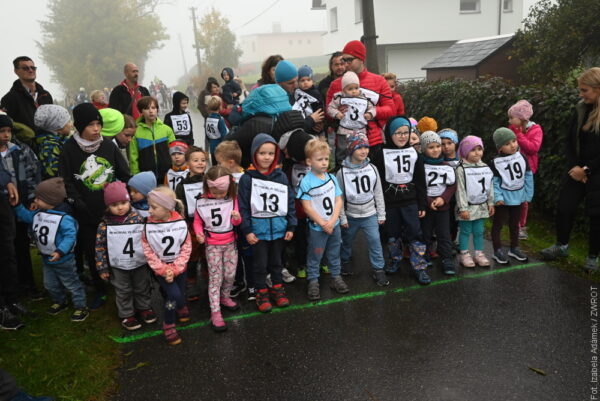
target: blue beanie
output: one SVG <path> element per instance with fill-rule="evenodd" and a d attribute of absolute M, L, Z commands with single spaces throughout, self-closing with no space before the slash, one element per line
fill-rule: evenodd
<path fill-rule="evenodd" d="M 311 80 L 313 77 L 313 71 L 309 66 L 305 65 L 302 65 L 298 70 L 298 77 L 299 79 L 303 77 L 309 77 Z"/>
<path fill-rule="evenodd" d="M 276 83 L 286 82 L 298 76 L 298 70 L 294 64 L 287 60 L 282 60 L 278 62 L 278 63 L 275 69 L 275 79 Z"/>
<path fill-rule="evenodd" d="M 396 131 L 399 128 L 403 126 L 407 126 L 412 130 L 410 121 L 407 119 L 403 117 L 398 117 L 396 118 L 395 118 L 389 123 L 390 127 L 389 131 L 390 135 L 393 135 Z"/>
<path fill-rule="evenodd" d="M 149 192 L 157 187 L 157 182 L 154 173 L 149 171 L 145 171 L 137 174 L 130 178 L 128 185 L 144 195 L 147 196 Z"/>
<path fill-rule="evenodd" d="M 441 139 L 447 139 L 451 140 L 454 144 L 458 144 L 459 140 L 458 137 L 457 132 L 449 128 L 444 128 L 438 132 L 438 136 L 439 135 Z"/>

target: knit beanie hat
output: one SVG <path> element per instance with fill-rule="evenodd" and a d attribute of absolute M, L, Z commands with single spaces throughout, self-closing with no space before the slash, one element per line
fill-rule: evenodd
<path fill-rule="evenodd" d="M 129 178 L 128 185 L 144 195 L 145 197 L 152 190 L 157 187 L 157 182 L 154 173 L 149 171 L 141 172 Z"/>
<path fill-rule="evenodd" d="M 514 117 L 524 120 L 528 121 L 533 114 L 533 109 L 531 104 L 526 100 L 519 100 L 518 102 L 510 107 L 508 111 L 508 115 Z"/>
<path fill-rule="evenodd" d="M 13 128 L 13 122 L 11 118 L 6 114 L 2 113 L 1 115 L 0 113 L 0 128 L 7 127 Z"/>
<path fill-rule="evenodd" d="M 503 146 L 509 141 L 517 138 L 514 132 L 508 128 L 504 127 L 501 127 L 496 130 L 493 134 L 493 139 L 497 149 L 501 148 Z"/>
<path fill-rule="evenodd" d="M 357 40 L 354 40 L 347 43 L 344 47 L 342 53 L 351 55 L 365 62 L 366 56 L 366 49 L 363 43 Z"/>
<path fill-rule="evenodd" d="M 432 118 L 426 116 L 421 119 L 417 124 L 417 129 L 422 133 L 428 131 L 432 131 L 436 132 L 438 127 L 436 120 Z"/>
<path fill-rule="evenodd" d="M 81 103 L 74 108 L 73 111 L 74 125 L 77 131 L 81 134 L 86 127 L 88 125 L 93 121 L 98 120 L 102 126 L 103 124 L 103 120 L 98 109 L 90 103 Z"/>
<path fill-rule="evenodd" d="M 177 140 L 175 140 L 169 144 L 169 154 L 171 155 L 175 153 L 181 153 L 185 154 L 189 148 L 189 146 L 185 142 Z"/>
<path fill-rule="evenodd" d="M 298 162 L 304 161 L 306 157 L 305 154 L 305 147 L 308 141 L 314 137 L 307 133 L 302 129 L 297 129 L 296 131 L 292 132 L 290 138 L 289 138 L 285 147 L 289 156 L 294 160 Z"/>
<path fill-rule="evenodd" d="M 368 139 L 366 135 L 362 133 L 356 133 L 356 135 L 353 134 L 347 138 L 347 153 L 350 157 L 357 149 L 367 147 L 365 148 L 369 148 L 369 144 Z"/>
<path fill-rule="evenodd" d="M 454 144 L 458 144 L 459 140 L 458 137 L 457 132 L 449 128 L 444 128 L 438 132 L 438 136 L 439 135 L 441 139 L 447 139 L 451 140 Z"/>
<path fill-rule="evenodd" d="M 61 177 L 54 177 L 49 179 L 48 179 L 41 182 L 37 185 L 34 191 L 36 197 L 49 204 L 49 205 L 56 206 L 63 202 L 67 196 L 63 178 Z"/>
<path fill-rule="evenodd" d="M 286 82 L 298 76 L 298 70 L 294 64 L 287 60 L 282 60 L 278 62 L 278 63 L 275 69 L 275 79 L 276 83 Z"/>
<path fill-rule="evenodd" d="M 416 119 L 412 117 L 410 117 L 409 120 L 412 127 L 416 128 L 416 127 L 418 123 Z"/>
<path fill-rule="evenodd" d="M 104 187 L 104 200 L 106 207 L 114 203 L 122 201 L 130 201 L 130 197 L 126 187 L 125 183 L 120 181 L 116 181 L 108 184 Z"/>
<path fill-rule="evenodd" d="M 302 78 L 303 77 L 309 77 L 311 80 L 313 77 L 313 70 L 307 65 L 302 65 L 298 70 L 298 79 Z"/>
<path fill-rule="evenodd" d="M 426 131 L 420 135 L 420 140 L 421 148 L 423 149 L 427 148 L 428 144 L 433 143 L 437 143 L 441 145 L 441 139 L 439 135 L 433 131 Z"/>
<path fill-rule="evenodd" d="M 110 108 L 104 108 L 99 111 L 103 121 L 103 126 L 101 132 L 102 136 L 112 137 L 124 130 L 123 129 L 125 124 L 124 116 L 120 111 Z"/>
<path fill-rule="evenodd" d="M 351 84 L 356 84 L 360 86 L 360 82 L 358 77 L 357 74 L 351 71 L 346 71 L 342 77 L 342 89 Z"/>
<path fill-rule="evenodd" d="M 475 148 L 475 147 L 480 146 L 484 148 L 482 140 L 479 137 L 470 135 L 462 139 L 458 149 L 458 153 L 461 158 L 466 158 L 469 152 Z"/>
<path fill-rule="evenodd" d="M 44 130 L 55 132 L 63 128 L 71 119 L 69 112 L 64 107 L 53 104 L 45 104 L 39 106 L 36 110 L 34 116 L 34 125 Z"/>
<path fill-rule="evenodd" d="M 410 130 L 411 126 L 411 125 L 409 120 L 403 117 L 397 117 L 399 118 L 394 118 L 389 124 L 390 128 L 389 129 L 390 135 L 393 135 L 396 131 L 399 128 L 403 126 L 408 126 Z"/>

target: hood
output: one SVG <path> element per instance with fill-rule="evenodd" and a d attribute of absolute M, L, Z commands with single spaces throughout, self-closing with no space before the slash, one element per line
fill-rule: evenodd
<path fill-rule="evenodd" d="M 265 114 L 271 116 L 275 116 L 283 112 L 291 110 L 291 106 L 287 92 L 277 84 L 269 84 L 267 85 L 263 85 L 253 90 L 245 100 L 242 105 L 242 116 L 244 120 L 254 115 L 261 114 Z"/>
<path fill-rule="evenodd" d="M 252 162 L 255 168 L 258 164 L 256 162 L 255 155 L 257 151 L 263 144 L 268 143 L 273 143 L 275 146 L 276 152 L 274 160 L 269 169 L 265 175 L 268 176 L 276 168 L 279 161 L 279 148 L 277 143 L 274 138 L 269 135 L 265 133 L 260 133 L 253 139 L 251 149 L 252 158 Z"/>
<path fill-rule="evenodd" d="M 180 103 L 183 99 L 187 99 L 189 103 L 189 97 L 183 93 L 178 91 L 176 91 L 173 95 L 173 111 L 171 111 L 175 114 L 180 114 L 182 113 L 180 109 Z"/>
<path fill-rule="evenodd" d="M 351 156 L 347 156 L 342 162 L 342 165 L 349 168 L 353 169 L 362 168 L 366 166 L 370 163 L 370 159 L 368 157 L 359 164 L 353 164 L 351 160 Z"/>
<path fill-rule="evenodd" d="M 275 123 L 272 130 L 271 135 L 278 141 L 280 140 L 281 136 L 288 132 L 298 129 L 302 129 L 305 123 L 305 119 L 301 111 L 295 110 L 290 110 L 279 114 Z"/>
<path fill-rule="evenodd" d="M 287 153 L 291 158 L 297 162 L 301 162 L 305 160 L 305 147 L 308 141 L 314 137 L 307 133 L 302 129 L 297 129 L 293 131 L 285 134 L 284 134 L 279 142 L 280 148 L 287 149 Z"/>
<path fill-rule="evenodd" d="M 221 78 L 226 82 L 228 82 L 234 78 L 234 74 L 232 68 L 228 67 L 224 67 L 221 73 Z M 223 77 L 223 73 L 226 72 L 229 74 L 229 80 L 225 80 Z"/>
<path fill-rule="evenodd" d="M 395 116 L 390 119 L 387 123 L 384 132 L 385 137 L 385 141 L 384 148 L 390 149 L 394 149 L 398 148 L 393 142 L 391 137 L 393 133 L 392 131 L 392 127 L 395 127 L 394 131 L 399 127 L 404 125 L 408 126 L 410 130 L 409 132 L 413 132 L 413 128 L 408 118 L 404 116 Z M 403 149 L 410 147 L 410 137 L 402 148 Z"/>

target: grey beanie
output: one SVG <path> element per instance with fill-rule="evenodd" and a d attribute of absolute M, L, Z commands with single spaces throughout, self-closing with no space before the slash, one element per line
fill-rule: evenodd
<path fill-rule="evenodd" d="M 34 117 L 34 124 L 39 128 L 49 131 L 55 132 L 63 128 L 71 119 L 69 112 L 62 106 L 51 104 L 46 104 L 38 107 L 35 112 Z"/>
<path fill-rule="evenodd" d="M 425 150 L 429 143 L 437 143 L 441 145 L 441 139 L 439 135 L 433 131 L 425 131 L 420 135 L 420 139 L 421 149 Z"/>

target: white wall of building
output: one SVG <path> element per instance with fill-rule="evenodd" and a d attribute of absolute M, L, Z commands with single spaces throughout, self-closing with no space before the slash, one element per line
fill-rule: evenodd
<path fill-rule="evenodd" d="M 240 37 L 240 46 L 243 52 L 239 62 L 243 63 L 262 62 L 269 56 L 275 54 L 282 54 L 285 59 L 305 57 L 319 56 L 324 54 L 323 43 L 323 36 L 324 32 L 280 32 L 265 34 L 246 35 Z"/>

